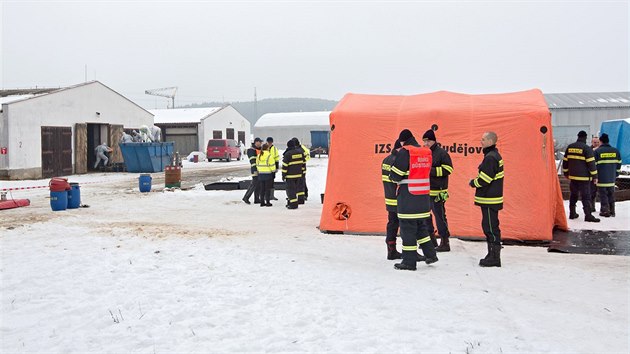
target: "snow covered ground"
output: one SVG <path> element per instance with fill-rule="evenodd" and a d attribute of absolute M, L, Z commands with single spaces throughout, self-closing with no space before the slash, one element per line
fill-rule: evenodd
<path fill-rule="evenodd" d="M 82 201 L 92 207 L 52 213 L 45 189 L 12 191 L 14 198 L 31 198 L 32 206 L 1 211 L 0 320 L 0 352 L 128 352 L 141 353 L 259 351 L 269 352 L 451 352 L 455 353 L 558 352 L 629 352 L 629 257 L 547 253 L 546 248 L 507 246 L 503 249 L 503 268 L 483 269 L 476 264 L 485 253 L 484 243 L 452 240 L 452 252 L 440 255 L 440 262 L 430 266 L 420 265 L 417 272 L 394 271 L 392 261 L 386 261 L 383 237 L 324 235 L 317 230 L 321 208 L 318 195 L 324 190 L 327 158 L 310 160 L 308 178 L 311 199 L 297 210 L 288 212 L 278 201 L 271 209 L 242 203 L 243 191 L 205 191 L 201 184 L 189 191 L 138 193 L 136 174 L 93 174 L 70 178 L 81 183 Z M 619 204 L 616 219 L 604 219 L 597 227 L 608 229 L 622 225 L 621 212 L 629 213 L 629 202 Z M 226 163 L 205 163 L 183 168 L 225 169 Z M 0 189 L 43 182 L 2 182 Z M 582 225 L 572 220 L 570 226 L 577 229 Z"/>

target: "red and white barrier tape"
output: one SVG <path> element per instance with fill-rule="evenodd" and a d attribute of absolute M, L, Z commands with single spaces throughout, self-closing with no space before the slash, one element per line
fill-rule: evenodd
<path fill-rule="evenodd" d="M 46 186 L 36 186 L 22 187 L 6 188 L 0 189 L 0 191 L 8 191 L 21 190 L 40 189 L 45 188 L 49 188 L 49 185 L 44 185 Z M 80 185 L 90 184 L 105 183 L 103 182 L 82 182 L 84 183 L 80 183 Z"/>

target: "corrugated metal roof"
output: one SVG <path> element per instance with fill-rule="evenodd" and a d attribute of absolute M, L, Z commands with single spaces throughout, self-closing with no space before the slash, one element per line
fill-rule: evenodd
<path fill-rule="evenodd" d="M 630 92 L 601 92 L 597 93 L 550 93 L 544 94 L 545 99 L 550 109 L 575 108 L 630 108 Z"/>

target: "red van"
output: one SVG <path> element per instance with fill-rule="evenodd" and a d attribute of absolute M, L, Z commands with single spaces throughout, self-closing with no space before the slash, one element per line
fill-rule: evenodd
<path fill-rule="evenodd" d="M 234 158 L 240 161 L 241 157 L 241 153 L 240 144 L 236 140 L 228 139 L 212 139 L 208 141 L 207 148 L 207 153 L 206 153 L 208 161 L 212 161 L 214 159 L 223 159 L 228 162 Z"/>

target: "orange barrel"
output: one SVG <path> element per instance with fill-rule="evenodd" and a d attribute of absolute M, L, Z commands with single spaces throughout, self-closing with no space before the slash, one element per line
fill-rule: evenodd
<path fill-rule="evenodd" d="M 181 167 L 177 166 L 166 166 L 165 169 L 165 188 L 175 188 L 173 187 L 181 188 Z"/>

